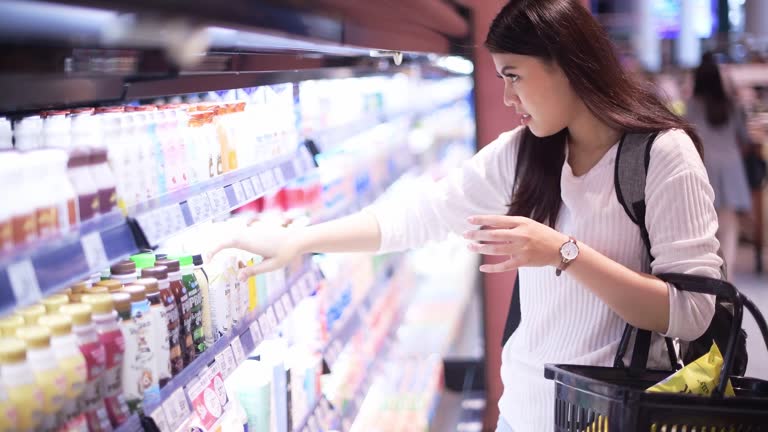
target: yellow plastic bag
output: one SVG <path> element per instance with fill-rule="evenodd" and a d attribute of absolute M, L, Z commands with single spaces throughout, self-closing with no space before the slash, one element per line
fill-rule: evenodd
<path fill-rule="evenodd" d="M 716 344 L 714 342 L 709 352 L 693 362 L 687 365 L 669 377 L 646 390 L 648 392 L 684 393 L 710 396 L 720 381 L 720 375 L 724 361 L 721 353 Z M 736 395 L 735 394 L 729 379 L 725 391 L 725 396 L 731 397 Z"/>

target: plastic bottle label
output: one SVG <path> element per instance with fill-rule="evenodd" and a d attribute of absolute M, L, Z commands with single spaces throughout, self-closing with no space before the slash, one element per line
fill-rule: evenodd
<path fill-rule="evenodd" d="M 36 213 L 38 234 L 42 238 L 47 238 L 55 236 L 58 232 L 58 225 L 57 227 L 58 219 L 56 207 L 45 207 L 47 208 L 37 209 Z"/>
<path fill-rule="evenodd" d="M 99 212 L 105 214 L 110 212 L 116 207 L 117 203 L 117 196 L 115 187 L 111 187 L 107 188 L 98 190 Z"/>
<path fill-rule="evenodd" d="M 0 222 L 0 251 L 7 252 L 13 249 L 14 244 L 12 224 L 11 220 L 8 220 Z"/>
<path fill-rule="evenodd" d="M 125 341 L 122 333 L 118 330 L 114 330 L 100 334 L 100 340 L 105 347 L 106 359 L 105 365 L 106 369 L 104 374 L 102 392 L 109 418 L 113 426 L 118 425 L 126 421 L 130 414 L 128 407 L 122 395 L 122 370 L 125 347 Z"/>
<path fill-rule="evenodd" d="M 37 219 L 34 213 L 23 215 L 12 218 L 12 230 L 15 245 L 20 246 L 29 244 L 37 240 L 38 236 L 37 223 Z"/>
<path fill-rule="evenodd" d="M 101 393 L 99 384 L 104 372 L 106 364 L 106 356 L 104 346 L 99 342 L 93 342 L 80 345 L 81 351 L 86 360 L 87 374 L 87 380 L 81 403 L 81 411 L 85 411 L 90 431 L 109 431 L 111 427 Z"/>
<path fill-rule="evenodd" d="M 99 210 L 99 198 L 97 193 L 88 194 L 82 195 L 78 197 L 78 203 L 80 218 L 82 222 L 92 219 L 96 215 Z"/>

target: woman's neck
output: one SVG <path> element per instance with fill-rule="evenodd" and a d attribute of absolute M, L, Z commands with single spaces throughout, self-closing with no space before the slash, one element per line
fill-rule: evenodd
<path fill-rule="evenodd" d="M 577 176 L 589 171 L 620 138 L 622 132 L 607 125 L 594 116 L 584 105 L 573 119 L 568 128 L 568 162 Z"/>

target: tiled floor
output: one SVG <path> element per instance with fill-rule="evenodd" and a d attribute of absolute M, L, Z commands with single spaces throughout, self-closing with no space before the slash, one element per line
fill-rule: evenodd
<path fill-rule="evenodd" d="M 768 273 L 758 275 L 754 273 L 754 256 L 752 250 L 745 247 L 740 250 L 738 260 L 730 271 L 735 286 L 744 294 L 751 299 L 766 317 L 768 317 Z M 745 312 L 745 317 L 743 327 L 747 333 L 747 340 L 749 359 L 747 375 L 768 380 L 768 349 L 756 324 L 751 315 Z M 768 253 L 764 254 L 768 258 Z M 768 269 L 768 265 L 763 267 Z"/>

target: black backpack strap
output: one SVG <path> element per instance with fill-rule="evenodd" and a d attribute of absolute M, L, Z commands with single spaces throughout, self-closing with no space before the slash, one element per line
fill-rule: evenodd
<path fill-rule="evenodd" d="M 514 288 L 506 321 L 502 341 L 502 348 L 506 343 L 507 341 L 519 326 L 521 319 L 519 284 L 519 274 L 515 278 Z"/>
<path fill-rule="evenodd" d="M 616 156 L 614 182 L 617 198 L 628 216 L 638 227 L 649 258 L 649 263 L 653 261 L 650 238 L 645 221 L 646 210 L 645 193 L 646 179 L 650 161 L 650 155 L 653 144 L 658 135 L 658 131 L 651 133 L 641 133 L 625 134 L 620 141 Z M 651 332 L 646 330 L 637 330 L 630 369 L 635 370 L 645 369 L 647 362 L 651 340 Z M 623 338 L 624 343 L 620 345 L 614 364 L 623 366 L 623 357 L 626 352 L 628 335 L 634 330 L 628 323 L 625 328 Z M 671 365 L 677 368 L 677 357 L 671 340 L 666 337 L 666 345 Z"/>

